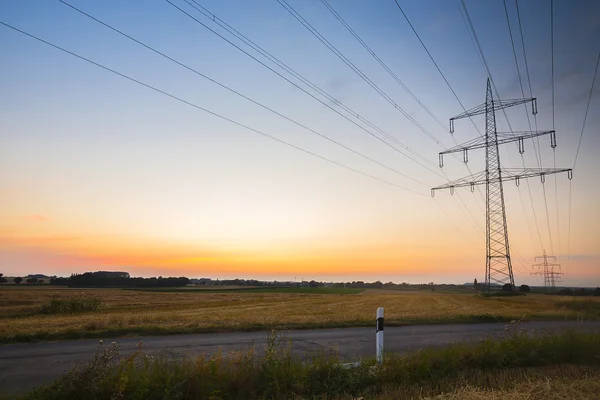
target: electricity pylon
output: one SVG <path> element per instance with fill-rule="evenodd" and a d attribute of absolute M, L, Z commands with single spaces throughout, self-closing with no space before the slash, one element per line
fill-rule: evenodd
<path fill-rule="evenodd" d="M 554 270 L 554 267 L 560 267 L 560 264 L 555 263 L 557 257 L 546 255 L 546 252 L 544 248 L 543 252 L 543 256 L 539 256 L 535 257 L 536 260 L 543 259 L 543 262 L 531 265 L 534 267 L 538 267 L 538 271 L 532 272 L 531 275 L 542 275 L 544 278 L 545 293 L 547 294 L 551 293 L 555 291 L 555 283 L 561 279 L 562 272 L 558 272 Z M 547 259 L 552 259 L 554 262 L 549 263 Z"/>
<path fill-rule="evenodd" d="M 514 180 L 518 187 L 520 179 L 540 176 L 543 184 L 547 175 L 568 172 L 568 177 L 572 180 L 572 169 L 540 168 L 510 169 L 501 167 L 499 152 L 499 145 L 517 141 L 519 153 L 524 154 L 524 139 L 545 135 L 550 135 L 552 149 L 556 147 L 555 130 L 502 133 L 496 131 L 496 123 L 495 112 L 502 109 L 531 102 L 533 115 L 537 114 L 537 105 L 536 98 L 515 99 L 507 100 L 494 100 L 489 79 L 487 79 L 486 102 L 450 119 L 450 133 L 454 133 L 454 121 L 458 119 L 469 118 L 476 115 L 485 114 L 486 126 L 485 135 L 439 153 L 439 165 L 443 168 L 443 154 L 462 152 L 464 163 L 468 163 L 468 150 L 484 148 L 486 153 L 486 167 L 484 171 L 432 188 L 432 197 L 436 190 L 448 188 L 453 195 L 455 188 L 470 186 L 473 193 L 475 185 L 486 184 L 486 267 L 484 292 L 489 293 L 492 283 L 503 285 L 509 283 L 514 289 L 514 278 L 510 254 L 503 188 L 503 181 Z"/>

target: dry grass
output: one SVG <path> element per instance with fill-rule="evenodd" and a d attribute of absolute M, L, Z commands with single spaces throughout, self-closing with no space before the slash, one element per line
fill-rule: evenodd
<path fill-rule="evenodd" d="M 489 400 L 493 399 L 514 400 L 581 400 L 598 399 L 600 396 L 600 375 L 596 372 L 585 371 L 578 371 L 582 374 L 579 376 L 560 377 L 550 376 L 513 382 L 511 389 L 484 389 L 471 386 L 466 386 L 453 393 L 437 396 L 429 399 L 434 400 Z"/>
<path fill-rule="evenodd" d="M 567 307 L 552 296 L 537 295 L 483 299 L 470 294 L 441 294 L 426 292 L 415 294 L 380 294 L 367 292 L 363 295 L 332 294 L 266 293 L 149 292 L 114 289 L 67 289 L 47 287 L 0 287 L 0 342 L 86 337 L 97 337 L 111 335 L 178 333 L 279 328 L 308 328 L 354 326 L 371 326 L 376 307 L 386 307 L 386 324 L 391 325 L 422 323 L 433 323 L 495 321 L 518 319 L 524 316 L 528 319 L 571 319 L 596 317 L 600 299 L 588 299 L 593 305 L 583 307 L 584 314 L 575 307 Z M 101 299 L 102 307 L 99 311 L 67 315 L 40 315 L 39 310 L 58 291 L 62 297 L 77 296 L 83 292 L 92 293 Z"/>

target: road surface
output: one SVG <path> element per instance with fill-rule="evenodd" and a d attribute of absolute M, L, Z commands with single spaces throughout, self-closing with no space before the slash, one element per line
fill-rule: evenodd
<path fill-rule="evenodd" d="M 0 395 L 23 393 L 35 387 L 49 383 L 61 376 L 75 365 L 87 362 L 93 354 L 99 340 L 88 340 L 64 341 L 0 345 Z M 214 352 L 219 349 L 224 353 L 236 350 L 245 350 L 254 345 L 255 349 L 259 350 L 264 348 L 268 332 L 241 332 L 120 338 L 116 339 L 104 339 L 105 346 L 114 341 L 120 346 L 120 354 L 125 355 L 135 351 L 141 340 L 147 352 L 179 358 Z M 480 341 L 490 336 L 499 337 L 506 335 L 506 323 L 486 323 L 484 324 L 462 324 L 391 327 L 385 328 L 385 351 L 399 352 L 432 346 L 441 346 L 456 342 L 473 342 Z M 374 328 L 356 328 L 286 331 L 286 340 L 291 340 L 294 353 L 306 357 L 312 354 L 333 351 L 337 351 L 341 359 L 347 361 L 358 361 L 362 358 L 373 358 L 375 354 L 375 332 Z M 600 331 L 600 322 L 583 322 L 563 321 L 561 322 L 530 322 L 522 323 L 518 326 L 531 332 L 538 331 L 558 331 L 566 329 L 575 329 L 581 331 Z"/>

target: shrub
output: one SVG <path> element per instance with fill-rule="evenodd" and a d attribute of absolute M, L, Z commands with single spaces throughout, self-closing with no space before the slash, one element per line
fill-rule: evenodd
<path fill-rule="evenodd" d="M 514 288 L 510 283 L 507 283 L 503 285 L 502 290 L 505 292 L 513 292 Z"/>
<path fill-rule="evenodd" d="M 101 299 L 98 296 L 82 293 L 79 295 L 66 297 L 62 297 L 57 294 L 53 295 L 50 302 L 42 306 L 39 313 L 46 314 L 67 314 L 80 312 L 93 311 L 99 309 L 102 303 Z"/>
<path fill-rule="evenodd" d="M 523 284 L 519 287 L 519 291 L 523 293 L 529 293 L 531 290 L 529 286 L 524 284 Z"/>

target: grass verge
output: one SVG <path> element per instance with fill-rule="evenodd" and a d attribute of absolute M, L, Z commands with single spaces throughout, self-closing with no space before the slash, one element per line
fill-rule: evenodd
<path fill-rule="evenodd" d="M 340 365 L 336 356 L 318 357 L 305 362 L 293 354 L 284 337 L 272 333 L 263 352 L 253 351 L 176 360 L 148 355 L 141 349 L 127 357 L 120 357 L 116 345 L 106 347 L 100 344 L 95 356 L 87 365 L 75 369 L 54 383 L 23 396 L 23 400 L 74 399 L 86 398 L 103 399 L 221 399 L 354 398 L 358 397 L 408 399 L 436 396 L 457 396 L 466 388 L 475 393 L 499 390 L 509 391 L 515 388 L 515 382 L 536 376 L 540 379 L 591 376 L 600 377 L 600 334 L 567 332 L 559 335 L 530 336 L 519 330 L 500 341 L 489 340 L 476 345 L 458 344 L 445 348 L 432 348 L 410 353 L 388 355 L 381 367 L 370 361 L 351 367 Z"/>

